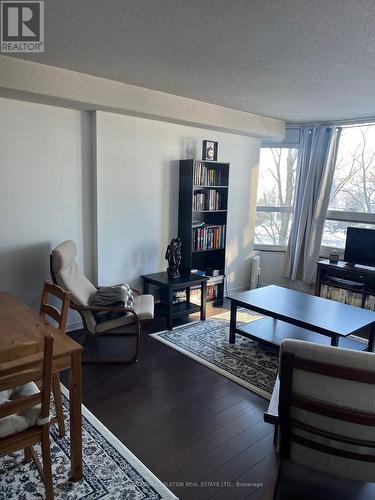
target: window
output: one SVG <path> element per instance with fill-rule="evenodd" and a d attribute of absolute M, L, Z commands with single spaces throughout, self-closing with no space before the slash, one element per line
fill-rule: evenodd
<path fill-rule="evenodd" d="M 375 229 L 375 125 L 355 125 L 343 128 L 340 139 L 329 205 L 322 240 L 322 246 L 333 247 L 339 249 L 345 246 L 347 226 Z"/>
<path fill-rule="evenodd" d="M 257 198 L 256 229 L 255 227 L 255 244 L 260 245 L 275 245 L 285 247 L 288 241 L 293 211 L 298 153 L 298 148 L 284 147 L 266 147 L 261 149 L 260 155 L 259 174 Z"/>

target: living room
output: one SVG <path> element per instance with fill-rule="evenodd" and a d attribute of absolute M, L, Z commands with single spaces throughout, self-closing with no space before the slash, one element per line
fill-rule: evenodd
<path fill-rule="evenodd" d="M 375 8 L 372 1 L 295 2 L 290 0 L 238 2 L 200 1 L 59 2 L 52 0 L 19 3 L 12 0 L 1 4 L 0 105 L 1 240 L 0 245 L 0 498 L 236 498 L 374 498 L 375 481 L 372 428 L 375 423 L 373 346 L 375 331 L 375 121 L 373 28 Z"/>

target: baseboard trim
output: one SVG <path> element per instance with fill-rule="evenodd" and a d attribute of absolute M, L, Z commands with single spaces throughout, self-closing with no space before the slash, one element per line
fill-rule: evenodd
<path fill-rule="evenodd" d="M 231 294 L 232 293 L 238 293 L 250 290 L 250 286 L 248 287 L 240 287 L 232 288 L 227 290 L 227 295 Z"/>
<path fill-rule="evenodd" d="M 262 283 L 262 287 L 274 285 L 281 287 L 286 288 L 304 293 L 313 293 L 314 291 L 314 286 L 312 285 L 305 285 L 307 286 L 295 284 L 290 279 L 289 282 L 284 284 L 276 283 Z"/>

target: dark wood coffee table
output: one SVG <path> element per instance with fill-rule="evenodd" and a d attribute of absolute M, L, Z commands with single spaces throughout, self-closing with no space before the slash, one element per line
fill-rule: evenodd
<path fill-rule="evenodd" d="M 200 320 L 206 320 L 206 308 L 207 282 L 210 277 L 191 274 L 174 279 L 169 278 L 167 272 L 161 272 L 142 276 L 143 282 L 143 293 L 150 293 L 150 284 L 158 287 L 160 291 L 160 303 L 156 304 L 156 313 L 166 317 L 169 330 L 173 329 L 173 320 L 193 313 L 200 312 Z M 200 306 L 190 302 L 190 288 L 199 285 L 201 288 L 201 301 Z M 181 303 L 173 304 L 173 293 L 177 290 L 181 290 L 186 288 L 186 294 L 187 300 Z"/>
<path fill-rule="evenodd" d="M 289 338 L 303 340 L 323 344 L 328 344 L 358 350 L 367 350 L 373 352 L 375 329 L 375 312 L 348 305 L 296 291 L 272 285 L 228 296 L 231 301 L 230 335 L 229 342 L 234 344 L 236 333 L 263 343 L 279 346 L 283 339 Z M 244 325 L 237 326 L 237 310 L 238 306 L 268 316 Z M 363 332 L 369 333 L 368 346 L 347 336 Z"/>

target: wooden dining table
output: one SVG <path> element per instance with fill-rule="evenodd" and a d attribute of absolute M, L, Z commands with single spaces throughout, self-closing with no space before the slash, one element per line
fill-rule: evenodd
<path fill-rule="evenodd" d="M 58 373 L 64 370 L 69 369 L 70 429 L 71 467 L 71 481 L 79 481 L 83 477 L 82 464 L 82 419 L 81 406 L 82 402 L 81 389 L 81 356 L 82 346 L 66 335 L 63 335 L 35 312 L 6 292 L 0 292 L 0 359 L 2 353 L 17 345 L 32 342 L 38 342 L 42 345 L 45 335 L 49 334 L 54 337 L 53 360 L 53 373 Z"/>

